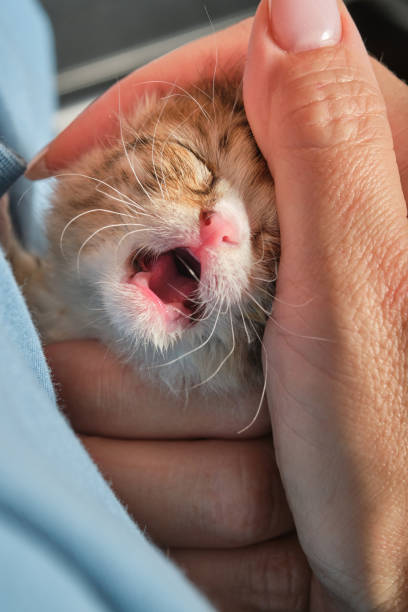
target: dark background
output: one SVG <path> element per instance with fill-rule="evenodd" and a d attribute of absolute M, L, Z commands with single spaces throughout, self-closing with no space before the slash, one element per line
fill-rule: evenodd
<path fill-rule="evenodd" d="M 50 17 L 55 29 L 59 67 L 62 69 L 127 48 L 144 44 L 154 39 L 160 39 L 178 32 L 209 24 L 205 6 L 210 17 L 214 21 L 243 11 L 254 12 L 257 5 L 257 0 L 192 0 L 41 0 Z"/>
<path fill-rule="evenodd" d="M 61 102 L 66 103 L 101 90 L 125 73 L 179 43 L 206 32 L 200 30 L 224 27 L 229 20 L 235 21 L 254 12 L 259 2 L 255 0 L 47 0 L 41 0 L 51 20 L 55 32 L 60 80 Z M 347 3 L 370 52 L 383 61 L 401 77 L 408 80 L 408 0 L 349 0 Z M 118 66 L 108 65 L 105 59 L 127 50 L 132 50 L 130 62 L 121 70 L 119 57 Z M 185 37 L 179 40 L 173 37 L 181 33 Z M 159 46 L 150 48 L 151 43 L 159 41 Z M 104 73 L 104 63 L 108 69 Z M 78 67 L 87 69 L 78 71 Z"/>

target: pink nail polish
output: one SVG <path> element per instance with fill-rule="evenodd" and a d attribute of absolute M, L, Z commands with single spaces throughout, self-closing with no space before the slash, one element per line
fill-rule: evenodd
<path fill-rule="evenodd" d="M 51 175 L 51 173 L 47 166 L 45 161 L 45 157 L 49 147 L 47 145 L 30 161 L 25 172 L 25 177 L 31 180 L 35 180 L 39 179 L 46 178 Z"/>
<path fill-rule="evenodd" d="M 270 19 L 275 40 L 278 45 L 285 50 L 292 52 L 299 52 L 327 46 L 334 46 L 340 41 L 342 33 L 341 20 L 337 0 L 268 0 Z"/>

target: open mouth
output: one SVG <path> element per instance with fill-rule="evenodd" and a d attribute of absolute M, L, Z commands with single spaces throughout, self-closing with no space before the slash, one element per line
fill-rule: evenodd
<path fill-rule="evenodd" d="M 146 298 L 154 302 L 159 308 L 163 310 L 167 318 L 173 320 L 182 317 L 189 323 L 199 317 L 199 312 L 200 307 L 197 301 L 197 292 L 201 274 L 201 264 L 191 253 L 187 248 L 177 248 L 170 251 L 163 253 L 157 257 L 148 255 L 143 255 L 132 259 L 132 270 L 128 282 L 135 285 L 144 291 Z"/>

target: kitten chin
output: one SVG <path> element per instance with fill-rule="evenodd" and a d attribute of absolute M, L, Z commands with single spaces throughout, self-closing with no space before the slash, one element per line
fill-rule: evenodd
<path fill-rule="evenodd" d="M 198 386 L 205 392 L 232 393 L 249 386 L 262 387 L 261 342 L 264 325 L 271 310 L 279 251 L 279 236 L 273 181 L 253 138 L 245 116 L 240 83 L 233 80 L 201 81 L 187 90 L 175 89 L 171 95 L 147 97 L 121 125 L 118 138 L 93 149 L 60 175 L 46 222 L 49 250 L 42 267 L 44 279 L 29 289 L 29 301 L 44 340 L 89 337 L 100 339 L 124 360 L 144 370 L 152 385 L 160 381 L 176 393 Z M 48 314 L 42 297 L 40 309 L 37 302 L 45 290 L 53 296 Z M 52 314 L 53 325 L 47 322 Z"/>

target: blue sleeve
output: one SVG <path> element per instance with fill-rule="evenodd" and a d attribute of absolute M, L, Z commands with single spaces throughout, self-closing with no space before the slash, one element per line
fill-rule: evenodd
<path fill-rule="evenodd" d="M 11 271 L 0 249 L 0 610 L 7 612 L 41 611 L 98 612 L 113 610 L 153 612 L 210 611 L 210 606 L 167 559 L 147 541 L 103 479 L 57 407 L 50 377 L 39 340 Z M 51 84 L 50 33 L 46 20 L 38 6 L 29 0 L 4 0 L 0 9 L 0 57 L 8 58 L 7 70 L 0 69 L 0 133 L 21 155 L 30 156 L 50 135 L 50 117 L 53 107 L 53 93 Z M 32 205 L 41 208 L 38 190 L 30 194 Z M 35 79 L 29 78 L 31 63 Z"/>

